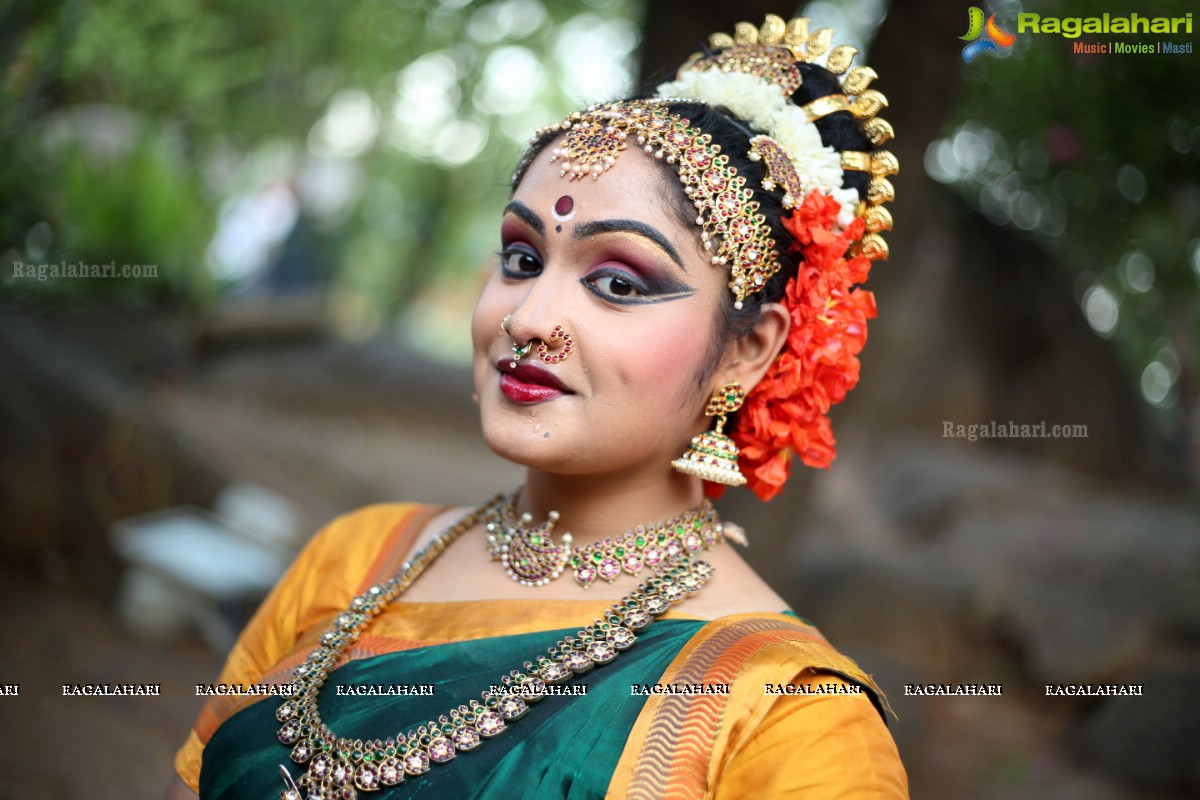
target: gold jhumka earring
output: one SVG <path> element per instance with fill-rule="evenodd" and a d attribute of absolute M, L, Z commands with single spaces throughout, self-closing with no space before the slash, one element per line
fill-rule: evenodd
<path fill-rule="evenodd" d="M 722 431 L 728 416 L 738 410 L 745 400 L 745 391 L 736 379 L 718 390 L 710 399 L 705 410 L 705 415 L 718 417 L 714 430 L 703 432 L 694 437 L 683 455 L 672 462 L 672 466 L 680 472 L 698 477 L 708 481 L 733 486 L 743 485 L 747 481 L 738 466 L 739 451 L 736 444 Z"/>

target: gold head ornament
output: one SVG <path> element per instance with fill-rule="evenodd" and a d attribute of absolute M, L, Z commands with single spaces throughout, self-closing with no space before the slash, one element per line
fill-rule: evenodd
<path fill-rule="evenodd" d="M 858 49 L 850 45 L 831 47 L 835 31 L 824 28 L 810 32 L 808 18 L 795 18 L 786 22 L 779 16 L 768 14 L 760 27 L 748 22 L 737 23 L 733 34 L 715 33 L 709 37 L 709 47 L 716 55 L 695 54 L 680 68 L 680 75 L 689 70 L 750 73 L 776 86 L 788 98 L 803 84 L 797 62 L 816 63 L 827 54 L 824 67 L 841 82 L 842 93 L 822 96 L 802 107 L 812 123 L 834 112 L 846 111 L 853 115 L 867 139 L 877 148 L 895 136 L 891 124 L 876 115 L 889 105 L 886 96 L 869 86 L 879 75 L 868 66 L 850 67 Z M 866 225 L 867 233 L 856 245 L 857 253 L 872 260 L 888 258 L 888 246 L 880 234 L 892 228 L 892 216 L 883 204 L 894 200 L 894 189 L 888 177 L 899 172 L 898 160 L 889 150 L 843 151 L 840 156 L 842 169 L 861 171 L 869 175 L 867 195 L 856 212 Z M 788 200 L 802 201 L 790 192 L 801 183 L 794 170 L 773 152 L 767 162 L 768 180 L 785 191 L 785 207 L 790 207 Z"/>

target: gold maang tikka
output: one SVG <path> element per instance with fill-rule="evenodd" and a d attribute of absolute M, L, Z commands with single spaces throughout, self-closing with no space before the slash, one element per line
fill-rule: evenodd
<path fill-rule="evenodd" d="M 745 391 L 736 378 L 714 393 L 706 406 L 705 415 L 718 417 L 714 430 L 703 432 L 694 437 L 683 455 L 672 462 L 672 466 L 680 472 L 724 485 L 737 486 L 745 484 L 746 480 L 738 466 L 739 451 L 736 445 L 723 431 L 728 415 L 738 410 L 745 400 Z"/>

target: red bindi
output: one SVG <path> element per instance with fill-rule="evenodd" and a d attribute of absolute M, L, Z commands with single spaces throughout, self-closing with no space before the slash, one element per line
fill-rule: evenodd
<path fill-rule="evenodd" d="M 557 200 L 553 208 L 553 214 L 556 220 L 560 221 L 564 221 L 568 220 L 574 216 L 574 202 L 572 197 L 568 195 L 564 195 Z"/>

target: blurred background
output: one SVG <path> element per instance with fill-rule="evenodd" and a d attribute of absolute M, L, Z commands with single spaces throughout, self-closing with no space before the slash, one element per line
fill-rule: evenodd
<path fill-rule="evenodd" d="M 298 546 L 332 517 L 373 501 L 406 500 L 472 505 L 521 479 L 482 444 L 470 395 L 468 317 L 493 255 L 509 177 L 529 133 L 577 108 L 664 77 L 713 32 L 771 13 L 808 15 L 878 71 L 901 165 L 889 262 L 876 262 L 870 283 L 879 303 L 858 389 L 833 413 L 840 454 L 830 471 L 800 471 L 770 506 L 730 492 L 723 512 L 750 530 L 749 558 L 797 609 L 878 678 L 901 718 L 892 725 L 917 798 L 1183 798 L 1200 794 L 1200 401 L 1197 382 L 1200 287 L 1200 55 L 1073 54 L 1070 38 L 1021 34 L 1011 47 L 963 63 L 968 3 L 866 0 L 789 5 L 651 0 L 362 0 L 356 3 L 21 0 L 0 3 L 0 605 L 0 684 L 20 684 L 20 697 L 0 697 L 0 774 L 21 797 L 159 798 L 200 701 L 193 685 L 213 680 L 233 635 Z M 987 3 L 1002 28 L 1016 34 L 1016 14 L 1183 16 L 1193 2 L 1026 2 Z M 949 438 L 946 425 L 1070 425 L 1074 437 Z M 61 698 L 61 683 L 162 682 L 161 698 Z M 1142 698 L 1046 698 L 1046 683 L 1143 683 Z M 1003 683 L 1000 698 L 904 697 L 904 683 Z M 1194 42 L 1184 34 L 1082 39 Z"/>

